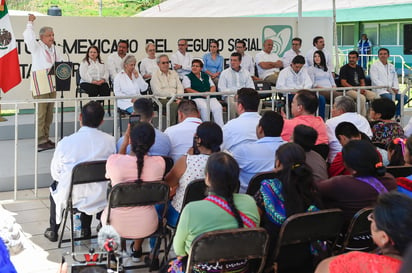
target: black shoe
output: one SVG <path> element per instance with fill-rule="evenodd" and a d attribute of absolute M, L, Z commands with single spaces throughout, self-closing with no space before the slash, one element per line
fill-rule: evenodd
<path fill-rule="evenodd" d="M 153 259 L 155 260 L 150 259 L 150 256 L 145 256 L 144 259 L 144 264 L 149 267 L 150 270 L 155 270 L 155 271 L 159 270 L 160 266 L 159 267 L 160 262 L 159 264 L 159 258 L 157 257 Z"/>
<path fill-rule="evenodd" d="M 49 241 L 53 242 L 57 242 L 58 238 L 57 232 L 53 231 L 51 228 L 47 228 L 44 233 L 44 235 Z"/>
<path fill-rule="evenodd" d="M 130 246 L 131 251 L 131 255 L 132 261 L 138 263 L 136 262 L 140 262 L 142 255 L 142 249 L 141 249 L 137 251 L 134 248 L 134 242 L 132 242 Z"/>
<path fill-rule="evenodd" d="M 82 228 L 81 231 L 81 237 L 83 237 L 85 239 L 90 239 L 91 237 L 91 228 Z"/>
<path fill-rule="evenodd" d="M 44 142 L 46 143 L 39 144 L 38 147 L 38 152 L 41 152 L 47 150 L 56 148 L 55 147 L 55 145 L 48 142 Z"/>

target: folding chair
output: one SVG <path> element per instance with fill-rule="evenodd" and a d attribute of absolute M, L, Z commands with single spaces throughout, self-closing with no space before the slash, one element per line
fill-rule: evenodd
<path fill-rule="evenodd" d="M 151 253 L 151 257 L 157 257 L 158 255 L 162 239 L 165 239 L 165 246 L 167 245 L 166 238 L 166 218 L 167 206 L 169 198 L 169 186 L 162 181 L 152 182 L 136 182 L 132 183 L 123 183 L 115 185 L 111 190 L 109 196 L 107 219 L 106 224 L 110 225 L 111 217 L 111 209 L 125 207 L 134 207 L 145 206 L 164 205 L 158 229 L 152 234 L 143 238 L 156 237 L 156 243 Z M 123 266 L 124 269 L 134 269 L 146 267 L 145 265 L 138 265 L 134 266 Z M 120 234 L 123 242 L 122 247 L 126 239 L 141 239 L 139 238 L 125 238 Z M 154 260 L 153 258 L 149 269 L 151 272 L 154 265 Z"/>
<path fill-rule="evenodd" d="M 108 179 L 105 177 L 106 171 L 106 160 L 102 160 L 98 161 L 92 161 L 80 163 L 75 166 L 72 171 L 72 175 L 69 194 L 64 213 L 63 220 L 62 230 L 59 236 L 58 247 L 60 248 L 62 243 L 71 241 L 71 249 L 74 253 L 74 241 L 82 240 L 86 239 L 82 237 L 78 238 L 74 238 L 73 215 L 74 215 L 73 200 L 73 196 L 72 194 L 74 185 L 78 185 L 98 182 L 107 183 Z M 70 239 L 63 239 L 65 227 L 67 218 L 70 211 Z M 96 238 L 96 236 L 92 236 L 92 238 Z"/>
<path fill-rule="evenodd" d="M 193 201 L 198 201 L 203 199 L 208 196 L 206 192 L 207 188 L 207 187 L 204 179 L 195 179 L 188 184 L 185 190 L 185 192 L 182 204 L 182 210 L 189 203 Z M 173 239 L 175 235 L 177 225 L 175 226 L 167 225 L 167 227 L 171 232 L 171 233 L 168 239 L 168 243 L 166 248 L 165 251 L 165 256 L 167 257 L 170 251 L 171 247 L 173 243 Z"/>
<path fill-rule="evenodd" d="M 249 261 L 257 259 L 257 264 L 249 263 L 249 267 L 255 265 L 249 272 L 262 272 L 265 262 L 267 254 L 269 240 L 269 236 L 264 228 L 240 228 L 238 229 L 232 229 L 207 232 L 201 235 L 193 241 L 189 254 L 187 263 L 186 272 L 191 272 L 194 265 L 205 263 L 210 263 L 234 261 L 247 259 Z M 223 269 L 221 272 L 225 272 Z"/>
<path fill-rule="evenodd" d="M 400 177 L 406 177 L 412 174 L 412 167 L 410 166 L 390 166 L 386 168 L 387 172 L 393 175 L 395 178 Z"/>
<path fill-rule="evenodd" d="M 263 172 L 255 174 L 251 179 L 248 186 L 246 193 L 252 196 L 260 189 L 261 182 L 264 180 L 269 179 L 273 179 L 278 177 L 280 176 L 276 173 L 272 171 L 268 171 L 270 172 Z"/>
<path fill-rule="evenodd" d="M 313 257 L 310 251 L 310 244 L 319 241 L 333 241 L 332 245 L 330 249 L 334 248 L 335 244 L 343 223 L 343 215 L 341 209 L 328 209 L 314 212 L 299 213 L 288 217 L 281 227 L 273 255 L 270 260 L 274 261 L 274 266 L 279 273 L 290 272 L 298 273 L 305 272 L 313 272 L 315 264 L 313 264 Z"/>
<path fill-rule="evenodd" d="M 363 208 L 356 213 L 353 217 L 343 238 L 341 245 L 337 244 L 335 248 L 336 250 L 335 252 L 338 254 L 350 251 L 355 249 L 351 248 L 356 248 L 357 251 L 362 251 L 367 252 L 371 251 L 376 247 L 371 237 L 370 225 L 370 221 L 369 221 L 367 216 L 373 212 L 373 208 Z M 350 245 L 354 237 L 360 237 L 362 240 L 354 246 Z"/>

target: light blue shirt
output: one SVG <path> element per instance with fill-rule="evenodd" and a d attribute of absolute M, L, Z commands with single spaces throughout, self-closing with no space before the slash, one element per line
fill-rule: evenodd
<path fill-rule="evenodd" d="M 169 137 L 165 134 L 159 130 L 155 128 L 155 141 L 148 153 L 149 155 L 154 156 L 169 156 L 171 148 L 171 143 Z M 124 139 L 123 135 L 117 142 L 116 148 L 118 153 L 119 151 Z M 131 147 L 130 143 L 127 147 L 126 154 L 130 154 Z"/>
<path fill-rule="evenodd" d="M 215 60 L 212 59 L 212 55 L 210 53 L 206 53 L 203 57 L 203 61 L 204 65 L 203 70 L 205 72 L 207 70 L 212 73 L 221 72 L 223 69 L 223 62 L 224 60 L 222 56 L 218 54 Z"/>
<path fill-rule="evenodd" d="M 280 136 L 278 137 L 264 137 L 254 142 L 250 143 L 246 143 L 237 146 L 232 150 L 232 154 L 235 159 L 238 163 L 240 168 L 240 173 L 239 177 L 240 183 L 240 193 L 245 193 L 249 184 L 251 178 L 256 174 L 260 172 L 270 171 L 274 169 L 275 163 L 275 154 L 277 150 L 282 144 L 286 143 Z"/>

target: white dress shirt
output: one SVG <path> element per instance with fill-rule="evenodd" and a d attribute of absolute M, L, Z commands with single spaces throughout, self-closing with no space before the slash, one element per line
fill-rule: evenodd
<path fill-rule="evenodd" d="M 250 76 L 255 76 L 255 60 L 254 62 L 253 57 L 245 53 L 244 54 L 242 57 L 241 63 L 241 67 L 248 71 L 250 74 Z"/>
<path fill-rule="evenodd" d="M 242 143 L 248 142 L 252 142 L 257 140 L 256 132 L 256 128 L 258 124 L 261 117 L 257 112 L 244 112 L 237 118 L 231 120 L 226 123 L 223 127 L 223 142 L 221 148 L 222 151 L 226 150 L 230 151 L 236 146 Z"/>
<path fill-rule="evenodd" d="M 297 73 L 293 70 L 291 66 L 284 68 L 279 74 L 276 84 L 276 88 L 279 89 L 308 89 L 312 87 L 312 82 L 307 72 L 307 69 L 304 67 Z"/>
<path fill-rule="evenodd" d="M 156 59 L 157 58 L 151 59 L 147 57 L 143 59 L 142 60 L 140 64 L 140 73 L 143 76 L 147 74 L 152 75 L 157 69 L 158 71 L 158 65 Z"/>
<path fill-rule="evenodd" d="M 281 60 L 280 59 L 277 54 L 273 53 L 271 53 L 269 54 L 264 51 L 260 51 L 262 52 L 257 53 L 255 57 L 256 63 L 257 65 L 259 78 L 264 79 L 275 72 L 279 72 L 281 70 L 278 68 L 264 69 L 259 65 L 261 61 L 262 62 L 275 62 L 279 60 Z"/>
<path fill-rule="evenodd" d="M 341 151 L 342 147 L 335 135 L 335 127 L 342 122 L 350 122 L 356 126 L 360 132 L 365 133 L 370 139 L 373 134 L 369 123 L 365 117 L 355 112 L 348 112 L 329 119 L 325 122 L 326 126 L 329 144 L 329 150 L 328 163 L 332 163 L 337 153 Z"/>
<path fill-rule="evenodd" d="M 370 72 L 370 76 L 372 83 L 373 86 L 388 86 L 391 88 L 398 89 L 399 91 L 399 85 L 397 73 L 395 68 L 393 64 L 388 63 L 385 65 L 379 60 L 377 61 L 371 65 Z M 382 88 L 373 90 L 379 95 L 386 93 L 389 93 L 387 89 L 385 88 Z"/>
<path fill-rule="evenodd" d="M 107 83 L 109 79 L 109 73 L 104 63 L 99 63 L 99 61 L 98 60 L 94 61 L 90 59 L 89 60 L 89 64 L 87 61 L 83 60 L 80 64 L 79 72 L 81 78 L 80 82 L 83 83 L 81 82 L 91 83 L 92 81 L 96 81 L 104 79 Z"/>
<path fill-rule="evenodd" d="M 56 222 L 61 223 L 63 209 L 65 208 L 67 199 L 69 194 L 72 172 L 73 167 L 79 163 L 88 161 L 101 160 L 106 160 L 112 154 L 116 152 L 115 140 L 114 137 L 95 128 L 83 126 L 75 133 L 62 139 L 57 144 L 50 166 L 52 178 L 58 182 L 56 190 L 50 189 L 52 197 L 56 204 Z M 107 184 L 103 183 L 90 183 L 92 184 L 78 185 L 73 188 L 73 203 L 74 207 L 87 214 L 94 214 L 103 210 L 106 205 Z"/>
<path fill-rule="evenodd" d="M 229 67 L 223 71 L 222 72 L 219 78 L 218 87 L 219 91 L 236 91 L 240 89 L 241 88 L 255 88 L 254 84 L 250 75 L 248 71 L 242 67 L 241 67 L 239 71 L 237 71 Z"/>
<path fill-rule="evenodd" d="M 193 117 L 188 117 L 180 123 L 167 128 L 164 133 L 169 137 L 171 144 L 171 150 L 170 155 L 175 162 L 183 155 L 187 153 L 189 149 L 193 146 L 193 138 L 195 134 L 197 127 L 202 123 L 201 119 Z"/>
<path fill-rule="evenodd" d="M 275 166 L 275 156 L 276 152 L 280 145 L 287 143 L 280 137 L 264 137 L 254 142 L 246 143 L 239 145 L 232 149 L 232 155 L 239 165 L 240 171 L 239 177 L 240 183 L 240 193 L 246 193 L 247 188 L 252 177 L 259 172 L 272 171 Z"/>
<path fill-rule="evenodd" d="M 188 74 L 191 72 L 191 68 L 192 62 L 193 59 L 191 54 L 187 52 L 186 52 L 184 56 L 180 51 L 176 51 L 171 57 L 172 68 L 175 64 L 182 65 L 182 68 L 177 70 L 178 73 L 181 79 L 182 79 L 184 75 Z"/>
<path fill-rule="evenodd" d="M 36 41 L 36 35 L 34 31 L 32 22 L 28 22 L 25 30 L 23 33 L 24 41 L 27 47 L 31 54 L 32 58 L 32 64 L 31 71 L 36 71 L 51 68 L 53 64 L 57 61 L 62 61 L 63 59 L 61 54 L 53 44 L 50 48 L 40 40 Z"/>
<path fill-rule="evenodd" d="M 114 80 L 114 92 L 115 96 L 140 96 L 142 91 L 147 91 L 148 85 L 143 79 L 141 75 L 139 74 L 137 79 L 132 73 L 132 79 L 130 79 L 128 75 L 123 71 L 121 71 Z M 125 110 L 128 108 L 134 106 L 130 99 L 118 99 L 118 108 Z"/>
<path fill-rule="evenodd" d="M 122 58 L 119 56 L 117 52 L 114 52 L 110 54 L 107 59 L 107 68 L 109 72 L 110 80 L 113 82 L 116 76 L 119 72 L 123 70 L 123 61 L 124 57 Z"/>

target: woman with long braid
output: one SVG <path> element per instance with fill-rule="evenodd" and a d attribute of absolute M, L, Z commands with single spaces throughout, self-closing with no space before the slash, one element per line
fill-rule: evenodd
<path fill-rule="evenodd" d="M 239 187 L 239 167 L 236 161 L 228 154 L 222 152 L 218 152 L 211 155 L 207 162 L 205 179 L 206 183 L 209 188 L 209 196 L 203 200 L 191 202 L 183 209 L 177 228 L 176 234 L 173 242 L 174 250 L 178 258 L 171 263 L 171 272 L 179 272 L 185 264 L 184 256 L 188 254 L 193 240 L 200 235 L 206 232 L 226 229 L 246 227 L 244 228 L 259 226 L 260 219 L 257 207 L 252 197 L 244 194 L 239 194 L 235 193 Z M 196 265 L 193 272 L 247 272 L 247 261 L 238 261 L 235 263 L 220 263 L 217 265 L 204 264 Z"/>
<path fill-rule="evenodd" d="M 165 169 L 165 160 L 160 156 L 150 156 L 147 154 L 155 139 L 155 132 L 153 126 L 146 122 L 140 122 L 131 130 L 129 126 L 125 134 L 125 137 L 120 152 L 125 152 L 130 141 L 132 149 L 130 155 L 124 154 L 116 154 L 109 157 L 106 166 L 106 177 L 110 179 L 112 186 L 121 183 L 139 183 L 143 181 L 158 181 L 162 179 Z M 145 207 L 123 208 L 115 208 L 111 210 L 111 216 L 110 223 L 123 238 L 140 238 L 145 237 L 153 233 L 158 228 L 158 218 L 154 206 L 143 206 Z M 131 255 L 133 261 L 138 262 L 143 253 L 141 247 L 143 239 L 136 239 L 131 246 Z M 102 216 L 102 223 L 106 223 L 107 211 L 107 207 Z"/>

